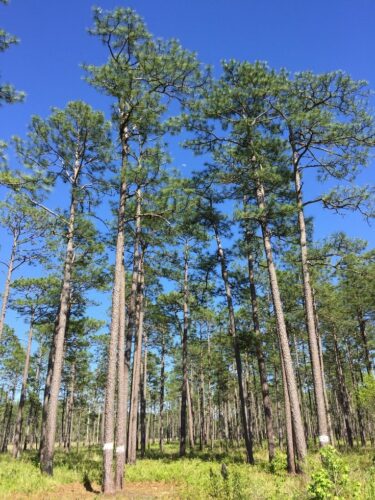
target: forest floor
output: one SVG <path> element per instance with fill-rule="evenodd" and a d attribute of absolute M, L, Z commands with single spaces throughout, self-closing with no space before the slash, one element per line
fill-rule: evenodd
<path fill-rule="evenodd" d="M 288 475 L 285 470 L 285 457 L 279 452 L 272 467 L 268 464 L 266 450 L 259 450 L 255 453 L 256 465 L 252 466 L 245 464 L 243 450 L 238 448 L 226 451 L 218 445 L 212 450 L 191 452 L 186 458 L 179 459 L 177 444 L 166 445 L 163 455 L 154 447 L 147 451 L 147 457 L 138 460 L 136 465 L 126 467 L 126 485 L 124 493 L 110 496 L 115 499 L 132 499 L 136 500 L 157 499 L 206 499 L 213 498 L 229 500 L 250 500 L 309 499 L 308 488 L 312 473 L 316 472 L 322 466 L 317 452 L 310 453 L 304 475 Z M 101 459 L 100 448 L 92 447 L 78 450 L 74 449 L 69 453 L 57 449 L 53 479 L 39 473 L 36 451 L 27 451 L 20 460 L 13 460 L 9 454 L 3 454 L 0 458 L 0 500 L 22 500 L 26 499 L 39 500 L 67 500 L 92 499 L 100 497 Z M 344 461 L 349 468 L 349 476 L 351 483 L 356 485 L 354 493 L 342 493 L 341 498 L 358 498 L 362 500 L 373 500 L 375 496 L 375 478 L 374 449 L 341 450 Z M 227 465 L 228 477 L 224 479 L 221 472 L 223 462 Z"/>

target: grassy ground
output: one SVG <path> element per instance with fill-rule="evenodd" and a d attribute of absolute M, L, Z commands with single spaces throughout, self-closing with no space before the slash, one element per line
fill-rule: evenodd
<path fill-rule="evenodd" d="M 265 450 L 258 450 L 255 456 L 257 465 L 251 466 L 244 463 L 242 450 L 236 450 L 226 453 L 218 447 L 212 451 L 196 452 L 183 459 L 178 458 L 176 445 L 167 445 L 163 456 L 155 449 L 148 450 L 147 457 L 126 468 L 126 493 L 118 498 L 161 498 L 201 499 L 214 498 L 230 500 L 251 499 L 309 499 L 307 490 L 311 474 L 321 466 L 318 453 L 310 454 L 304 475 L 290 476 L 283 469 L 285 463 L 283 455 L 279 455 L 272 469 L 267 462 Z M 26 498 L 42 499 L 55 498 L 65 499 L 94 498 L 100 496 L 101 455 L 98 448 L 73 451 L 69 454 L 57 450 L 53 478 L 44 476 L 39 472 L 36 452 L 27 452 L 19 462 L 6 455 L 0 456 L 0 499 L 10 499 L 15 500 Z M 343 452 L 343 457 L 350 470 L 350 480 L 360 484 L 356 496 L 362 500 L 373 500 L 375 496 L 375 474 L 373 449 Z M 222 473 L 222 464 L 226 464 L 228 478 L 224 481 Z M 350 493 L 341 498 L 355 498 Z"/>

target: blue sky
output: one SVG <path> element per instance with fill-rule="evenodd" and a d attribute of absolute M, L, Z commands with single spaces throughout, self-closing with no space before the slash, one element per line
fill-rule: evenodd
<path fill-rule="evenodd" d="M 285 67 L 292 71 L 311 70 L 319 72 L 341 69 L 351 74 L 353 78 L 369 80 L 371 88 L 375 89 L 375 67 L 374 63 L 375 45 L 375 2 L 371 0 L 153 0 L 130 0 L 126 2 L 103 0 L 95 3 L 106 10 L 117 6 L 132 7 L 144 18 L 151 32 L 158 37 L 177 37 L 185 48 L 196 51 L 203 62 L 213 65 L 218 75 L 220 59 L 265 60 L 274 68 Z M 91 0 L 11 0 L 10 6 L 0 6 L 0 26 L 20 37 L 20 44 L 0 56 L 0 72 L 3 81 L 10 81 L 19 89 L 26 90 L 27 98 L 24 104 L 0 108 L 0 138 L 7 139 L 14 134 L 23 135 L 32 114 L 47 115 L 51 106 L 63 107 L 70 100 L 82 99 L 108 113 L 109 101 L 87 85 L 82 79 L 81 63 L 102 63 L 106 56 L 98 42 L 87 34 L 86 30 L 91 24 Z M 345 230 L 350 236 L 368 239 L 373 247 L 375 243 L 374 231 L 357 215 L 342 217 L 316 210 L 312 213 L 316 218 L 315 238 L 321 238 L 337 230 Z M 198 168 L 202 161 L 179 148 L 174 142 L 171 151 L 176 166 L 189 171 Z M 360 176 L 360 183 L 371 183 L 374 178 L 374 164 Z M 308 192 L 315 193 L 319 186 L 309 179 Z M 0 291 L 5 276 L 1 270 Z M 1 249 L 6 253 L 6 245 Z"/>

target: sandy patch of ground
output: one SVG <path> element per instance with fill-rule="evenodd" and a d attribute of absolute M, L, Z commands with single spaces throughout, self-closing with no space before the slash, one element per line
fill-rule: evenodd
<path fill-rule="evenodd" d="M 180 499 L 178 486 L 170 483 L 154 482 L 130 483 L 126 484 L 124 492 L 106 496 L 101 494 L 99 485 L 95 484 L 85 486 L 81 483 L 77 482 L 63 485 L 60 485 L 50 492 L 44 492 L 36 494 L 27 495 L 23 494 L 13 494 L 4 498 L 11 500 L 73 500 L 103 498 L 130 500 L 149 500 L 162 498 L 165 499 Z"/>

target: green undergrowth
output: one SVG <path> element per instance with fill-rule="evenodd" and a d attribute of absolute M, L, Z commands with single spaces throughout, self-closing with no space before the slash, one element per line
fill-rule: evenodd
<path fill-rule="evenodd" d="M 299 499 L 360 498 L 366 500 L 375 499 L 375 464 L 373 458 L 374 452 L 368 449 L 344 452 L 328 464 L 330 468 L 318 452 L 311 453 L 306 464 L 304 475 L 291 476 L 285 471 L 286 462 L 285 455 L 279 451 L 274 463 L 270 465 L 267 460 L 266 450 L 258 450 L 255 455 L 257 465 L 251 466 L 245 463 L 242 449 L 227 451 L 219 447 L 212 450 L 191 453 L 185 458 L 179 459 L 177 445 L 166 445 L 163 455 L 155 448 L 148 450 L 146 458 L 138 459 L 137 464 L 126 467 L 126 479 L 127 483 L 142 482 L 157 482 L 173 485 L 179 492 L 179 497 L 189 499 L 206 499 L 213 498 L 230 500 L 253 499 Z M 25 453 L 21 459 L 16 461 L 7 454 L 0 455 L 0 498 L 11 498 L 12 494 L 20 494 L 43 493 L 54 489 L 63 484 L 77 482 L 99 485 L 101 478 L 101 456 L 99 447 L 68 453 L 57 449 L 53 478 L 42 475 L 39 471 L 36 452 L 30 451 Z M 346 487 L 330 488 L 326 478 L 332 478 L 332 469 L 335 475 L 335 467 L 339 467 Z"/>

